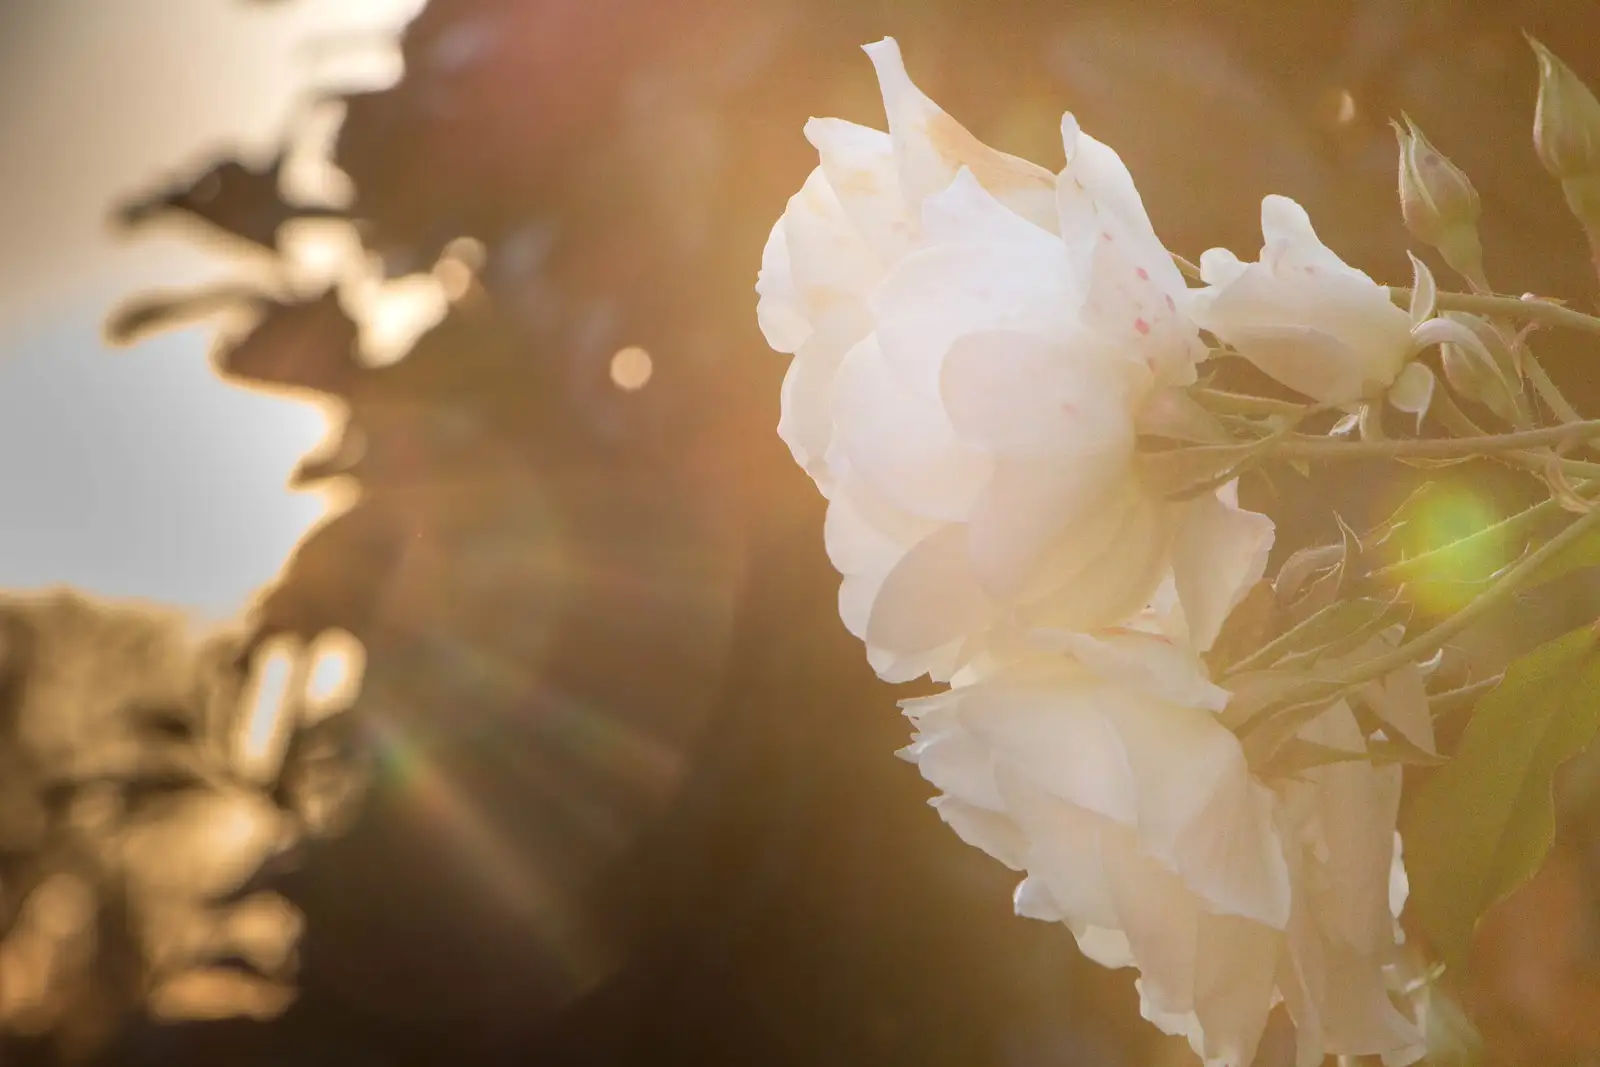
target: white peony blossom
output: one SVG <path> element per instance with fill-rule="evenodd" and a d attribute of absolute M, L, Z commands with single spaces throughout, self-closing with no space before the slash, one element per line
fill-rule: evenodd
<path fill-rule="evenodd" d="M 905 754 L 942 793 L 932 804 L 962 838 L 1026 875 L 1015 893 L 1018 914 L 1068 924 L 1086 955 L 1109 967 L 1137 966 L 1143 1014 L 1166 1031 L 1184 1035 L 1206 1061 L 1240 1067 L 1251 1062 L 1273 1004 L 1284 1001 L 1297 1027 L 1300 1065 L 1311 1067 L 1328 1054 L 1383 1054 L 1392 1063 L 1409 1063 L 1423 1052 L 1417 1029 L 1388 1000 L 1384 970 L 1396 947 L 1391 892 L 1400 773 L 1398 767 L 1374 768 L 1362 758 L 1313 768 L 1269 785 L 1252 776 L 1238 741 L 1213 715 L 1228 695 L 1212 686 L 1192 652 L 1154 635 L 1123 633 L 1094 638 L 1102 653 L 1092 663 L 1068 658 L 1021 660 L 973 684 L 905 704 L 918 732 Z M 1360 753 L 1363 739 L 1348 705 L 1338 701 L 1300 731 L 1304 741 Z"/>
<path fill-rule="evenodd" d="M 1192 294 L 1191 314 L 1197 323 L 1231 346 L 1269 376 L 1319 402 L 1341 405 L 1382 398 L 1399 377 L 1418 346 L 1410 314 L 1392 302 L 1388 289 L 1344 262 L 1319 240 L 1303 207 L 1285 196 L 1269 195 L 1263 201 L 1261 215 L 1264 246 L 1257 262 L 1245 264 L 1224 248 L 1205 251 L 1199 265 L 1207 288 Z"/>
<path fill-rule="evenodd" d="M 1207 596 L 1218 570 L 1209 542 L 1241 525 L 1269 545 L 1271 522 L 1210 499 L 1171 505 L 1145 485 L 1136 462 L 1135 429 L 1153 396 L 1193 381 L 1204 347 L 1186 315 L 1184 281 L 1153 231 L 1127 170 L 1112 150 L 1080 132 L 1069 114 L 1062 124 L 1068 165 L 1058 176 L 981 144 L 911 84 L 892 39 L 867 48 L 878 71 L 891 131 L 887 134 L 835 120 L 813 120 L 806 129 L 822 160 L 772 231 L 758 284 L 760 322 L 773 347 L 796 354 L 785 382 L 780 433 L 830 501 L 826 535 L 830 557 L 843 575 L 840 613 L 885 678 L 946 677 L 1033 626 L 1078 631 L 1119 623 L 1145 605 L 1169 565 L 1178 571 L 1177 591 L 1200 648 L 1208 645 L 1229 606 Z"/>

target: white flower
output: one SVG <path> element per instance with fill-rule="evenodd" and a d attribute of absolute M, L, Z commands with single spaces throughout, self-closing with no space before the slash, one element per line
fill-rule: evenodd
<path fill-rule="evenodd" d="M 1195 540 L 1242 523 L 1270 544 L 1270 522 L 1208 499 L 1178 508 L 1151 492 L 1138 474 L 1134 444 L 1139 416 L 1158 391 L 1190 383 L 1203 350 L 1196 327 L 1183 315 L 1184 281 L 1154 233 L 1127 170 L 1112 150 L 1081 133 L 1069 114 L 1062 124 L 1068 167 L 1058 176 L 983 146 L 909 82 L 893 40 L 867 48 L 879 72 L 891 132 L 887 135 L 835 120 L 813 120 L 806 131 L 823 159 L 772 232 L 758 285 L 761 323 L 773 347 L 796 354 L 785 383 L 780 433 L 830 501 L 826 544 L 842 574 L 841 613 L 885 678 L 944 677 L 996 645 L 1003 632 L 1042 626 L 1081 631 L 1119 622 L 1145 605 L 1170 560 L 1184 559 L 1179 591 L 1205 645 L 1228 606 L 1195 601 L 1215 563 Z"/>
<path fill-rule="evenodd" d="M 1086 955 L 1108 967 L 1137 966 L 1143 1014 L 1166 1031 L 1186 1036 L 1205 1061 L 1239 1067 L 1251 1062 L 1273 1004 L 1285 1002 L 1296 1025 L 1301 1065 L 1311 1067 L 1328 1054 L 1384 1054 L 1393 1063 L 1408 1063 L 1422 1053 L 1417 1029 L 1388 1000 L 1383 967 L 1393 956 L 1395 931 L 1390 891 L 1400 779 L 1398 767 L 1376 769 L 1361 758 L 1314 768 L 1270 785 L 1252 776 L 1237 738 L 1213 716 L 1228 696 L 1211 684 L 1191 651 L 1148 633 L 1098 635 L 1096 661 L 1036 657 L 939 695 L 905 703 L 918 732 L 905 754 L 942 793 L 931 803 L 960 836 L 1025 875 L 1015 894 L 1018 914 L 1068 924 Z M 1302 739 L 1359 753 L 1363 737 L 1348 706 L 1339 701 L 1301 731 Z"/>
<path fill-rule="evenodd" d="M 1303 207 L 1287 197 L 1271 195 L 1264 199 L 1261 212 L 1264 246 L 1258 262 L 1245 264 L 1224 248 L 1205 251 L 1199 267 L 1208 287 L 1191 295 L 1191 314 L 1198 324 L 1231 346 L 1269 376 L 1317 401 L 1341 405 L 1382 398 L 1416 350 L 1411 315 L 1393 303 L 1388 290 L 1357 269 L 1348 266 L 1319 240 Z"/>
<path fill-rule="evenodd" d="M 775 225 L 764 250 L 757 286 L 759 324 L 774 350 L 796 354 L 785 381 L 780 432 L 800 463 L 827 492 L 828 476 L 823 460 L 830 437 L 831 386 L 844 353 L 872 330 L 866 301 L 888 269 L 921 244 L 921 206 L 928 193 L 946 187 L 962 166 L 979 175 L 995 198 L 1024 217 L 1043 221 L 1053 219 L 1056 177 L 1045 169 L 983 145 L 915 88 L 903 69 L 897 44 L 890 38 L 865 48 L 877 68 L 893 134 L 838 119 L 811 119 L 804 131 L 821 160 Z"/>

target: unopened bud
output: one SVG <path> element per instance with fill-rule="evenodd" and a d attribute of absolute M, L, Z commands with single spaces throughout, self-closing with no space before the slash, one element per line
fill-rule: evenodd
<path fill-rule="evenodd" d="M 1481 404 L 1509 423 L 1517 425 L 1521 422 L 1516 397 L 1521 390 L 1512 383 L 1518 381 L 1513 360 L 1504 338 L 1488 320 L 1467 313 L 1447 312 L 1447 317 L 1470 329 L 1482 343 L 1481 347 L 1451 342 L 1441 345 L 1441 361 L 1445 376 L 1453 391 L 1464 398 Z"/>
<path fill-rule="evenodd" d="M 1534 142 L 1539 158 L 1547 171 L 1562 180 L 1592 176 L 1600 171 L 1600 103 L 1585 83 L 1563 62 L 1537 40 L 1529 36 L 1529 41 L 1537 56 L 1540 68 L 1540 82 L 1534 125 Z"/>
<path fill-rule="evenodd" d="M 1465 173 L 1433 146 L 1409 116 L 1404 116 L 1406 128 L 1393 124 L 1399 145 L 1399 193 L 1403 218 L 1409 231 L 1418 239 L 1438 249 L 1452 268 L 1480 290 L 1489 288 L 1484 277 L 1482 249 L 1477 228 L 1482 209 L 1478 195 Z"/>

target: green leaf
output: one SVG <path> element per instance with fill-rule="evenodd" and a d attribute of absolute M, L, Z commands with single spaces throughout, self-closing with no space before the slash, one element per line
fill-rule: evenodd
<path fill-rule="evenodd" d="M 1431 775 L 1411 800 L 1401 818 L 1412 909 L 1448 967 L 1463 963 L 1480 916 L 1537 871 L 1555 834 L 1552 779 L 1560 766 L 1590 743 L 1600 725 L 1600 635 L 1587 625 L 1537 649 L 1511 664 L 1502 683 L 1480 700 L 1453 759 Z"/>

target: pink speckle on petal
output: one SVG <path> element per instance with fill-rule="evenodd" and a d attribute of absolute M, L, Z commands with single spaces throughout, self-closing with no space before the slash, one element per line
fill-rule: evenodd
<path fill-rule="evenodd" d="M 1102 231 L 1102 238 L 1108 242 L 1113 242 L 1114 238 L 1113 234 L 1108 231 Z"/>
<path fill-rule="evenodd" d="M 1148 334 L 1150 330 L 1150 325 L 1144 318 L 1140 317 L 1135 320 L 1134 325 L 1136 330 L 1142 335 Z"/>
<path fill-rule="evenodd" d="M 1169 311 L 1175 311 L 1175 303 L 1173 298 L 1169 293 L 1165 298 L 1166 305 Z"/>
<path fill-rule="evenodd" d="M 1308 275 L 1315 275 L 1316 271 L 1315 267 L 1311 265 L 1308 265 L 1303 268 L 1305 273 Z"/>
<path fill-rule="evenodd" d="M 1145 281 L 1149 281 L 1149 275 L 1146 269 L 1142 267 L 1137 267 L 1135 272 L 1138 278 Z"/>

